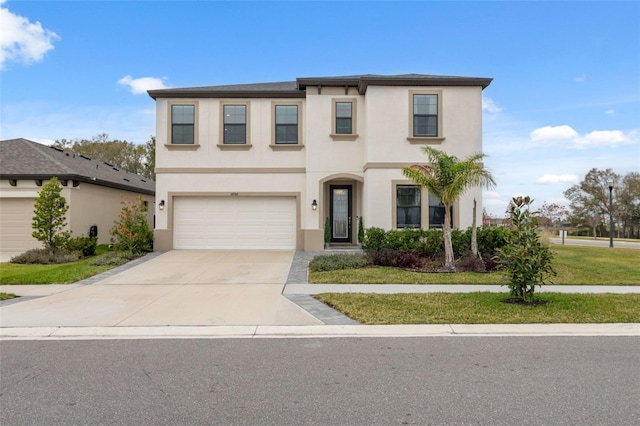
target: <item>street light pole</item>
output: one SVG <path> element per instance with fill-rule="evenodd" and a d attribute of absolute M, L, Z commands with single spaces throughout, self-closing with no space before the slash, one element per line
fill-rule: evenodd
<path fill-rule="evenodd" d="M 610 226 L 610 243 L 608 247 L 613 248 L 614 225 L 613 222 L 613 212 L 612 195 L 613 185 L 610 184 L 608 188 L 609 188 L 610 197 L 609 198 L 610 204 L 609 204 Z"/>

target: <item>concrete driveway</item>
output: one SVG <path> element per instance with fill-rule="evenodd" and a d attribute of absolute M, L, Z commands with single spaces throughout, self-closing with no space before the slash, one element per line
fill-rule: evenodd
<path fill-rule="evenodd" d="M 281 295 L 294 255 L 294 251 L 170 251 L 141 264 L 90 285 L 68 287 L 66 291 L 0 307 L 0 326 L 5 327 L 93 327 L 237 325 L 320 325 L 321 321 Z"/>

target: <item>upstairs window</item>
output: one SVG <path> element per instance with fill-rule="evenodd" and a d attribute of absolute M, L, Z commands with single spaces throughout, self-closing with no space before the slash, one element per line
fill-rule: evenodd
<path fill-rule="evenodd" d="M 335 134 L 341 134 L 341 135 L 353 133 L 352 118 L 352 102 L 335 102 Z"/>
<path fill-rule="evenodd" d="M 195 105 L 171 105 L 171 144 L 195 144 Z"/>
<path fill-rule="evenodd" d="M 275 105 L 275 144 L 298 144 L 298 105 Z"/>
<path fill-rule="evenodd" d="M 421 228 L 421 188 L 415 185 L 396 185 L 396 229 L 407 228 Z"/>
<path fill-rule="evenodd" d="M 438 94 L 413 94 L 413 137 L 438 137 Z"/>
<path fill-rule="evenodd" d="M 335 141 L 354 141 L 358 138 L 357 129 L 357 98 L 334 98 L 332 101 L 332 115 L 331 132 L 330 137 Z"/>
<path fill-rule="evenodd" d="M 223 144 L 247 144 L 247 105 L 223 105 Z"/>

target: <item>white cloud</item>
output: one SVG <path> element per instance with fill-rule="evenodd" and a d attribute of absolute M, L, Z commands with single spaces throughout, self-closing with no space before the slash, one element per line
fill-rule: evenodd
<path fill-rule="evenodd" d="M 570 126 L 566 125 L 551 127 L 553 126 L 547 126 L 540 128 L 534 130 L 531 134 L 531 140 L 535 141 L 558 140 L 562 140 L 573 139 L 578 137 L 578 133 Z"/>
<path fill-rule="evenodd" d="M 577 183 L 579 180 L 578 176 L 574 174 L 546 174 L 536 180 L 537 183 Z"/>
<path fill-rule="evenodd" d="M 134 79 L 129 75 L 127 75 L 119 80 L 118 79 L 118 84 L 125 86 L 128 86 L 132 94 L 145 94 L 149 90 L 163 89 L 168 87 L 164 83 L 165 77 L 161 78 L 145 77 Z"/>
<path fill-rule="evenodd" d="M 12 13 L 6 8 L 0 6 L 0 21 L 2 25 L 0 28 L 0 69 L 4 69 L 5 62 L 12 61 L 28 64 L 42 60 L 46 52 L 54 48 L 53 42 L 61 39 L 55 32 L 43 28 L 40 22 L 31 23 L 27 18 L 16 15 Z M 4 0 L 0 0 L 0 4 L 6 3 Z"/>
<path fill-rule="evenodd" d="M 574 78 L 574 81 L 578 83 L 582 83 L 586 81 L 586 77 L 583 73 L 583 75 L 578 76 Z"/>
<path fill-rule="evenodd" d="M 485 110 L 491 113 L 497 113 L 502 111 L 502 107 L 501 109 L 492 99 L 487 97 L 483 97 L 482 100 L 482 110 Z"/>
<path fill-rule="evenodd" d="M 638 136 L 637 132 L 631 132 L 627 134 L 619 130 L 611 130 L 609 131 L 593 131 L 587 134 L 583 137 L 576 138 L 574 141 L 574 147 L 579 148 L 600 147 L 607 146 L 614 147 L 620 145 L 629 144 L 638 142 Z"/>
<path fill-rule="evenodd" d="M 616 111 L 614 109 L 610 109 L 604 112 L 606 113 L 604 114 L 608 115 L 612 115 L 612 116 L 616 114 Z"/>

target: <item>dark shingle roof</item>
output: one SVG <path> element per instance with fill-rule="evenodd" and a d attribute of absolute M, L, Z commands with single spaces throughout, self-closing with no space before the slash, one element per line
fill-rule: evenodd
<path fill-rule="evenodd" d="M 307 86 L 318 86 L 357 87 L 360 94 L 365 94 L 368 85 L 397 86 L 480 86 L 484 89 L 492 82 L 491 78 L 464 77 L 417 74 L 386 75 L 363 74 L 362 75 L 325 77 L 311 77 L 297 78 L 296 81 L 212 86 L 151 90 L 147 92 L 153 99 L 162 98 L 178 98 L 182 97 L 203 98 L 211 97 L 222 98 L 257 98 L 261 97 L 278 98 L 304 98 L 306 95 L 305 91 Z"/>
<path fill-rule="evenodd" d="M 56 175 L 59 179 L 73 180 L 151 195 L 155 195 L 155 182 L 147 178 L 118 169 L 105 163 L 99 162 L 77 154 L 70 153 L 25 139 L 0 140 L 0 179 L 48 179 Z"/>

